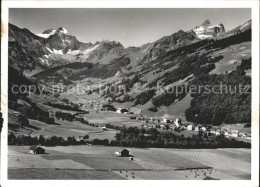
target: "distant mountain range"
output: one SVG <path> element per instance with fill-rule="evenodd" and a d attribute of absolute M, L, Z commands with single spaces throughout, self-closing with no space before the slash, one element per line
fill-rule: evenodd
<path fill-rule="evenodd" d="M 132 64 L 148 62 L 160 57 L 168 51 L 194 43 L 204 39 L 216 39 L 221 38 L 242 32 L 252 27 L 250 21 L 226 33 L 223 24 L 211 26 L 209 20 L 206 20 L 205 22 L 191 30 L 186 32 L 181 30 L 169 36 L 165 36 L 154 42 L 143 45 L 139 47 L 133 47 L 125 48 L 120 42 L 112 41 L 104 41 L 93 43 L 85 43 L 78 41 L 76 37 L 71 35 L 65 28 L 49 29 L 40 34 L 35 34 L 26 29 L 21 29 L 9 23 L 9 45 L 10 49 L 9 56 L 9 62 L 12 66 L 17 67 L 19 66 L 19 69 L 30 70 L 30 74 L 34 74 L 52 67 L 68 64 L 74 62 L 87 62 L 104 64 L 108 64 L 114 59 L 124 57 L 129 58 Z"/>

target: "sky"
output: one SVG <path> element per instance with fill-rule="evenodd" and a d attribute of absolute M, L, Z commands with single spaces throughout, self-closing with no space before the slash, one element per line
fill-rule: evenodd
<path fill-rule="evenodd" d="M 223 23 L 226 30 L 230 30 L 238 26 L 251 19 L 251 10 L 249 9 L 228 8 L 224 9 L 199 9 L 189 8 L 183 9 L 179 8 L 163 9 L 78 9 L 58 9 L 54 8 L 42 9 L 36 8 L 24 9 L 18 8 L 20 9 L 9 9 L 9 22 L 21 28 L 26 28 L 35 34 L 40 33 L 50 28 L 57 29 L 55 28 L 63 27 L 67 29 L 70 34 L 76 36 L 77 39 L 82 42 L 94 42 L 103 40 L 118 41 L 126 47 L 133 46 L 140 46 L 147 43 L 152 42 L 164 36 L 170 35 L 180 30 L 188 31 L 199 25 L 207 19 L 211 22 L 212 25 Z"/>

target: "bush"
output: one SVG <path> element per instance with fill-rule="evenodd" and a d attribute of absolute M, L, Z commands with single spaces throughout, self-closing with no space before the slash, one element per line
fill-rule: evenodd
<path fill-rule="evenodd" d="M 149 107 L 148 111 L 157 112 L 158 111 L 157 107 L 154 106 L 150 108 Z"/>

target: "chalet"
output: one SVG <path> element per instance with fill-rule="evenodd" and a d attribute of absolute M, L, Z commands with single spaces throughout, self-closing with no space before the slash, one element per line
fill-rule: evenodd
<path fill-rule="evenodd" d="M 79 135 L 78 140 L 83 140 L 84 138 L 84 136 L 80 136 Z"/>
<path fill-rule="evenodd" d="M 161 129 L 165 129 L 166 126 L 163 124 L 161 124 L 160 127 Z"/>
<path fill-rule="evenodd" d="M 201 129 L 204 133 L 207 129 L 205 128 L 207 127 L 202 126 Z"/>
<path fill-rule="evenodd" d="M 220 135 L 221 133 L 221 129 L 217 129 L 215 132 L 216 135 Z"/>
<path fill-rule="evenodd" d="M 115 152 L 116 155 L 123 157 L 128 157 L 129 155 L 129 151 L 127 149 L 123 149 L 122 151 Z"/>
<path fill-rule="evenodd" d="M 215 127 L 213 127 L 209 129 L 210 133 L 212 134 L 216 134 L 217 128 Z"/>
<path fill-rule="evenodd" d="M 194 125 L 191 124 L 187 126 L 187 130 L 194 130 L 195 129 Z"/>
<path fill-rule="evenodd" d="M 234 137 L 238 137 L 239 132 L 237 131 L 239 130 L 232 130 L 231 132 L 231 136 Z"/>
<path fill-rule="evenodd" d="M 29 153 L 32 154 L 45 154 L 45 149 L 41 147 L 34 145 L 35 146 L 31 146 L 29 149 Z"/>
<path fill-rule="evenodd" d="M 122 113 L 129 112 L 129 110 L 124 108 L 119 108 L 115 111 L 118 113 Z"/>
<path fill-rule="evenodd" d="M 199 126 L 195 126 L 194 131 L 199 131 L 200 127 L 199 129 Z"/>
<path fill-rule="evenodd" d="M 227 137 L 228 136 L 229 136 L 228 130 L 224 129 L 221 129 L 220 135 L 221 134 Z"/>
<path fill-rule="evenodd" d="M 178 128 L 181 124 L 181 120 L 182 119 L 178 118 L 174 121 L 174 123 Z"/>
<path fill-rule="evenodd" d="M 50 118 L 54 118 L 55 116 L 55 111 L 54 111 L 50 109 L 48 112 L 49 112 L 49 116 Z"/>
<path fill-rule="evenodd" d="M 165 120 L 164 118 L 162 122 L 165 123 L 170 123 L 170 120 L 165 118 Z"/>
<path fill-rule="evenodd" d="M 238 136 L 241 137 L 246 138 L 247 136 L 248 135 L 244 132 L 239 132 Z"/>
<path fill-rule="evenodd" d="M 102 129 L 100 130 L 106 130 L 108 129 L 104 126 L 100 128 Z"/>

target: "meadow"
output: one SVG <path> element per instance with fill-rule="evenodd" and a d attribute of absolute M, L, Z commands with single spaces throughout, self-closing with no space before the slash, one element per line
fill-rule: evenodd
<path fill-rule="evenodd" d="M 119 179 L 136 180 L 145 179 L 150 180 L 154 179 L 177 180 L 201 180 L 207 177 L 211 179 L 225 179 L 229 180 L 250 179 L 251 161 L 251 150 L 249 149 L 169 149 L 148 148 L 144 149 L 133 148 L 129 148 L 130 154 L 135 159 L 131 160 L 126 157 L 119 157 L 113 153 L 123 149 L 120 147 L 110 147 L 87 145 L 81 145 L 79 146 L 70 146 L 44 147 L 46 150 L 46 154 L 40 155 L 29 155 L 29 146 L 9 146 L 8 161 L 9 166 L 8 175 L 8 179 L 85 179 L 92 180 Z"/>

